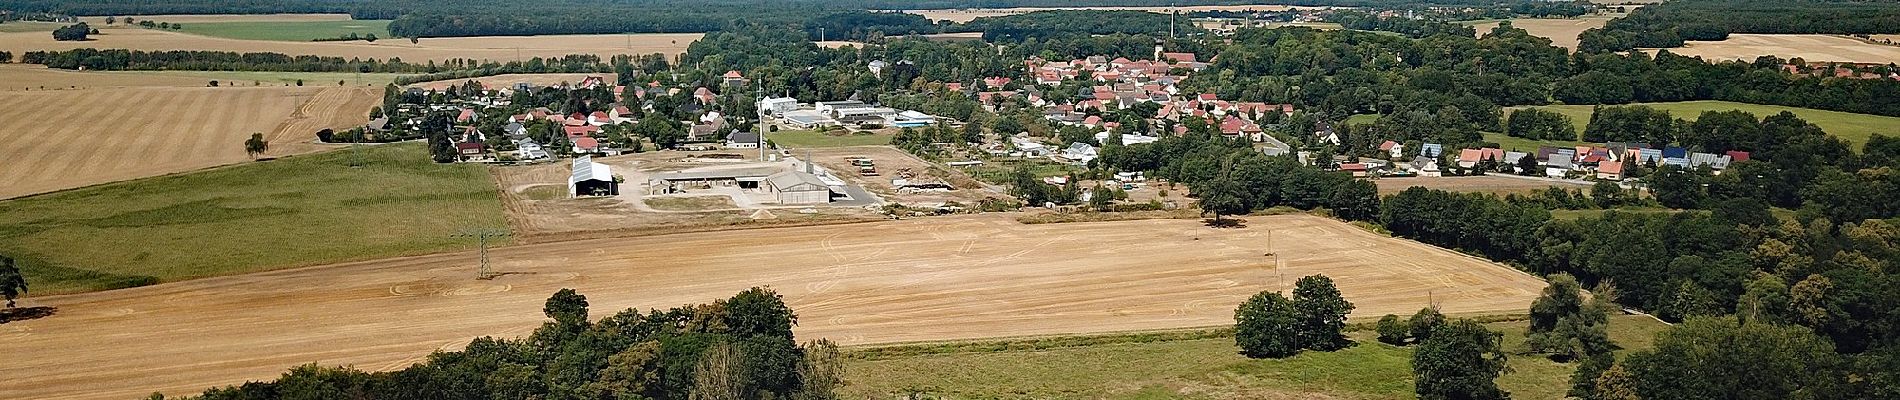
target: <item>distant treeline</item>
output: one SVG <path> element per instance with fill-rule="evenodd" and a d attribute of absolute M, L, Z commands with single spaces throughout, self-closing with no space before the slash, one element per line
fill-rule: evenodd
<path fill-rule="evenodd" d="M 1796 34 L 1885 34 L 1900 33 L 1900 2 L 1888 1 L 1826 0 L 1673 0 L 1660 4 L 1639 8 L 1625 17 L 1612 20 L 1602 28 L 1592 29 L 1581 34 L 1580 50 L 1593 52 L 1620 51 L 1636 48 L 1678 47 L 1688 40 L 1724 40 L 1732 33 Z"/>
<path fill-rule="evenodd" d="M 1026 7 L 1245 5 L 1258 1 L 1236 0 L 937 0 L 914 1 L 892 0 L 698 0 L 692 1 L 630 0 L 607 3 L 575 0 L 554 0 L 530 3 L 490 0 L 431 2 L 418 0 L 358 1 L 286 0 L 135 2 L 108 0 L 0 0 L 0 10 L 77 15 L 233 14 L 283 13 L 347 13 L 358 19 L 394 19 L 387 29 L 397 37 L 445 37 L 468 36 L 624 33 L 699 33 L 723 29 L 734 24 L 764 24 L 796 28 L 841 11 Z M 1294 0 L 1281 2 L 1289 5 L 1378 7 L 1385 8 L 1425 4 L 1440 5 L 1490 6 L 1492 2 L 1479 0 Z M 840 31 L 869 31 L 876 27 L 909 27 L 913 23 L 863 19 L 864 25 L 841 27 Z M 883 30 L 886 35 L 902 34 Z"/>
<path fill-rule="evenodd" d="M 555 59 L 533 58 L 529 60 L 500 63 L 458 59 L 439 64 L 432 61 L 420 64 L 394 59 L 386 60 L 315 56 L 308 55 L 294 56 L 277 53 L 245 53 L 210 51 L 150 51 L 115 49 L 104 50 L 85 48 L 66 51 L 32 51 L 22 54 L 20 63 L 39 64 L 60 69 L 116 70 L 268 71 L 287 72 L 337 72 L 438 74 L 456 70 L 450 78 L 467 77 L 471 70 L 486 70 L 494 73 L 545 73 L 600 72 L 610 67 L 595 55 L 570 55 Z"/>

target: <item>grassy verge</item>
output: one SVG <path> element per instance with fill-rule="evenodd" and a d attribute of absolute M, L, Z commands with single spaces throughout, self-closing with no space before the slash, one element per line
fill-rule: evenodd
<path fill-rule="evenodd" d="M 1865 141 L 1874 133 L 1894 134 L 1894 126 L 1900 126 L 1900 117 L 1892 117 L 1792 107 L 1754 104 L 1720 101 L 1692 101 L 1668 103 L 1644 103 L 1644 105 L 1670 112 L 1674 117 L 1694 121 L 1702 111 L 1717 111 L 1740 110 L 1755 114 L 1759 118 L 1776 114 L 1784 110 L 1793 112 L 1801 118 L 1822 128 L 1828 133 L 1857 146 Z M 1541 107 L 1570 116 L 1580 133 L 1589 121 L 1593 105 L 1560 105 Z"/>
<path fill-rule="evenodd" d="M 467 247 L 466 240 L 448 237 L 462 229 L 507 226 L 496 190 L 481 165 L 435 165 L 419 143 L 365 147 L 361 153 L 369 166 L 351 169 L 349 152 L 331 152 L 91 187 L 0 202 L 0 253 L 24 259 L 23 271 L 35 295 L 101 290 L 153 283 L 329 263 L 456 250 Z"/>
<path fill-rule="evenodd" d="M 891 143 L 891 135 L 871 133 L 853 133 L 835 132 L 825 133 L 809 130 L 792 130 L 766 133 L 766 138 L 776 144 L 788 148 L 818 148 L 841 147 L 873 145 L 887 145 Z"/>
<path fill-rule="evenodd" d="M 387 27 L 391 20 L 344 20 L 340 21 L 291 21 L 184 23 L 181 32 L 215 37 L 250 40 L 287 41 L 310 41 L 316 39 L 334 38 L 352 33 L 362 36 L 373 34 L 382 39 L 395 40 L 388 32 Z"/>
<path fill-rule="evenodd" d="M 986 342 L 895 346 L 854 350 L 850 357 L 845 398 L 882 398 L 919 392 L 928 398 L 1065 399 L 1190 399 L 1275 398 L 1414 399 L 1409 363 L 1413 348 L 1378 344 L 1369 330 L 1351 333 L 1359 345 L 1337 352 L 1309 352 L 1282 360 L 1256 360 L 1237 355 L 1229 329 L 1209 329 L 1148 333 L 1025 339 Z M 1514 371 L 1497 382 L 1520 399 L 1561 399 L 1575 364 L 1558 364 L 1536 355 L 1513 355 L 1509 362 Z M 1648 348 L 1654 334 L 1667 327 L 1646 316 L 1613 316 L 1610 336 L 1628 350 Z M 1523 351 L 1524 321 L 1490 323 L 1491 329 L 1504 333 L 1506 351 Z"/>
<path fill-rule="evenodd" d="M 1114 212 L 1034 213 L 1015 218 L 1019 223 L 1028 224 L 1036 224 L 1113 221 L 1156 219 L 1192 219 L 1201 218 L 1198 209 L 1190 208 L 1182 208 L 1173 210 Z"/>
<path fill-rule="evenodd" d="M 364 74 L 333 72 L 270 72 L 248 71 L 112 71 L 94 73 L 133 75 L 169 75 L 201 78 L 207 80 L 219 80 L 223 86 L 250 86 L 252 82 L 268 85 L 294 84 L 301 79 L 307 86 L 334 86 L 340 81 L 349 86 L 367 85 L 380 87 L 391 83 L 405 74 L 381 73 L 370 73 Z"/>

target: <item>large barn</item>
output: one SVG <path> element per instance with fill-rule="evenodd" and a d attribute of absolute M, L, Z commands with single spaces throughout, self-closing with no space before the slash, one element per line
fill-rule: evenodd
<path fill-rule="evenodd" d="M 585 196 L 611 196 L 618 195 L 618 187 L 608 165 L 591 161 L 591 156 L 583 156 L 574 160 L 569 183 L 569 194 L 574 197 Z"/>
<path fill-rule="evenodd" d="M 770 187 L 771 191 L 776 194 L 779 204 L 822 204 L 830 202 L 832 191 L 821 179 L 812 174 L 799 171 L 785 171 L 767 177 L 766 182 Z"/>

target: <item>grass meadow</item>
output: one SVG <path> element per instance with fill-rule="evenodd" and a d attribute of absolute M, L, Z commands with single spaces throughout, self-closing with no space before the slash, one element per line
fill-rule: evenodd
<path fill-rule="evenodd" d="M 184 23 L 181 32 L 200 35 L 234 39 L 280 41 L 310 41 L 316 39 L 334 38 L 356 32 L 360 36 L 374 34 L 380 39 L 395 40 L 388 32 L 387 27 L 391 20 L 341 20 L 339 21 L 263 21 Z"/>
<path fill-rule="evenodd" d="M 1374 399 L 1414 399 L 1410 363 L 1413 347 L 1396 347 L 1376 342 L 1370 330 L 1351 333 L 1357 346 L 1334 352 L 1307 352 L 1285 359 L 1249 359 L 1238 354 L 1229 329 L 1198 332 L 1137 334 L 1092 338 L 1028 339 L 967 345 L 922 345 L 864 349 L 850 353 L 844 398 L 882 398 L 913 394 L 932 399 L 1180 399 L 1285 398 Z M 1575 364 L 1557 363 L 1536 355 L 1523 354 L 1525 321 L 1489 323 L 1490 328 L 1502 333 L 1512 372 L 1498 379 L 1498 384 L 1518 399 L 1562 399 Z M 1644 316 L 1613 316 L 1610 336 L 1627 351 L 1652 347 L 1653 336 L 1668 326 Z"/>
<path fill-rule="evenodd" d="M 449 236 L 467 228 L 507 227 L 497 190 L 482 165 L 435 165 L 419 143 L 361 147 L 360 156 L 367 166 L 352 169 L 352 151 L 335 151 L 116 183 L 0 201 L 0 253 L 20 259 L 33 296 L 110 289 L 179 280 L 339 262 L 448 251 L 470 247 L 469 241 Z"/>
<path fill-rule="evenodd" d="M 1740 110 L 1755 114 L 1758 119 L 1776 114 L 1784 110 L 1792 112 L 1803 119 L 1820 127 L 1828 133 L 1852 144 L 1857 152 L 1859 145 L 1865 143 L 1872 134 L 1879 133 L 1890 135 L 1900 134 L 1900 117 L 1893 117 L 1803 108 L 1719 101 L 1691 101 L 1666 103 L 1645 103 L 1639 104 L 1671 112 L 1674 117 L 1693 121 L 1704 111 L 1717 111 Z M 1540 107 L 1570 116 L 1580 133 L 1585 129 L 1594 106 L 1590 105 L 1558 105 Z"/>

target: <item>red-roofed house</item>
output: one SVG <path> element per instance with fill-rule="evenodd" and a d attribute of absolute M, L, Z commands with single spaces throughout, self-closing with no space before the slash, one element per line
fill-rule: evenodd
<path fill-rule="evenodd" d="M 565 126 L 563 129 L 567 136 L 571 138 L 585 137 L 589 135 L 600 131 L 599 127 L 584 124 L 577 126 Z"/>
<path fill-rule="evenodd" d="M 1082 122 L 1083 125 L 1094 127 L 1100 125 L 1103 120 L 1098 116 L 1091 115 L 1085 118 Z"/>
<path fill-rule="evenodd" d="M 1598 179 L 1617 181 L 1623 180 L 1623 163 L 1618 161 L 1603 161 L 1598 164 L 1596 171 L 1596 175 Z"/>
<path fill-rule="evenodd" d="M 1404 145 L 1395 141 L 1387 140 L 1382 143 L 1379 147 L 1380 150 L 1387 152 L 1390 157 L 1398 158 L 1404 156 Z"/>
<path fill-rule="evenodd" d="M 983 81 L 986 86 L 993 89 L 1000 89 L 1013 81 L 1009 78 L 1005 77 L 990 77 L 983 80 Z"/>
<path fill-rule="evenodd" d="M 595 126 L 600 126 L 614 123 L 613 119 L 609 116 L 608 112 L 596 111 L 588 115 L 587 120 L 588 124 Z"/>
<path fill-rule="evenodd" d="M 1163 59 L 1184 63 L 1192 63 L 1197 62 L 1195 53 L 1171 52 L 1161 54 Z"/>
<path fill-rule="evenodd" d="M 1731 150 L 1724 153 L 1731 158 L 1731 162 L 1737 162 L 1746 161 L 1750 159 L 1750 153 L 1745 151 L 1735 151 Z"/>
<path fill-rule="evenodd" d="M 1343 163 L 1338 166 L 1339 170 L 1349 172 L 1355 177 L 1363 177 L 1368 175 L 1368 171 L 1369 169 L 1367 165 L 1362 163 Z"/>
<path fill-rule="evenodd" d="M 704 87 L 698 87 L 693 93 L 693 97 L 701 103 L 704 104 L 711 104 L 716 100 L 716 96 L 708 89 Z"/>
<path fill-rule="evenodd" d="M 462 142 L 455 145 L 459 158 L 463 161 L 467 161 L 475 159 L 483 158 L 485 154 L 483 143 L 477 142 Z"/>
<path fill-rule="evenodd" d="M 572 149 L 574 153 L 593 153 L 599 151 L 599 144 L 598 140 L 590 137 L 578 137 L 572 139 L 573 149 Z"/>
<path fill-rule="evenodd" d="M 465 108 L 461 109 L 455 121 L 458 123 L 464 123 L 468 122 L 473 121 L 476 117 L 474 110 Z"/>

